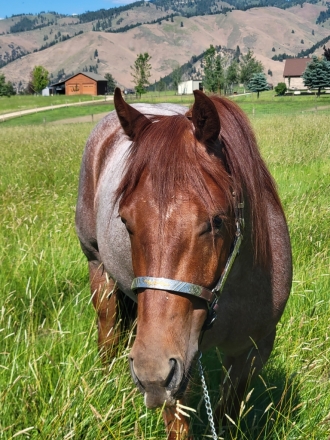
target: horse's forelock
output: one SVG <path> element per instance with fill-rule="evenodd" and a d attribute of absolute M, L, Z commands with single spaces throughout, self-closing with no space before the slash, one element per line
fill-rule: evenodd
<path fill-rule="evenodd" d="M 223 166 L 219 166 L 219 159 L 211 159 L 205 148 L 201 148 L 194 136 L 192 123 L 183 114 L 173 116 L 152 117 L 153 122 L 132 144 L 124 176 L 120 184 L 116 195 L 121 204 L 125 204 L 126 200 L 136 187 L 142 174 L 146 169 L 151 178 L 154 198 L 158 203 L 162 218 L 164 218 L 167 208 L 173 197 L 178 190 L 193 191 L 198 195 L 207 211 L 211 214 L 217 208 L 206 185 L 204 173 L 210 176 L 226 194 L 229 201 L 231 192 L 230 176 L 226 173 Z"/>

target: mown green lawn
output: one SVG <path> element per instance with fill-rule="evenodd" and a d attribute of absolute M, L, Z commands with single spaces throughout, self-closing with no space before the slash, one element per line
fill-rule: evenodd
<path fill-rule="evenodd" d="M 251 117 L 256 116 L 260 116 L 282 114 L 292 115 L 293 113 L 297 114 L 307 112 L 318 112 L 323 111 L 330 112 L 330 95 L 321 95 L 318 99 L 315 95 L 307 96 L 275 96 L 274 91 L 269 91 L 260 94 L 260 98 L 257 99 L 256 94 L 233 97 L 232 99 L 239 104 L 242 109 Z"/>
<path fill-rule="evenodd" d="M 0 114 L 26 110 L 31 109 L 55 105 L 88 101 L 98 101 L 104 99 L 104 97 L 98 96 L 93 97 L 89 95 L 69 96 L 63 95 L 45 96 L 23 95 L 15 95 L 8 97 L 0 97 Z"/>
<path fill-rule="evenodd" d="M 83 117 L 88 117 L 89 121 L 93 123 L 94 116 L 100 113 L 111 112 L 114 108 L 114 104 L 107 102 L 101 101 L 96 104 L 85 104 L 77 106 L 56 108 L 45 111 L 33 113 L 33 114 L 24 115 L 1 122 L 1 115 L 0 118 L 0 127 L 15 126 L 26 126 L 40 124 L 46 124 L 67 119 Z"/>
<path fill-rule="evenodd" d="M 116 439 L 165 439 L 161 411 L 146 411 L 141 395 L 131 382 L 127 360 L 129 335 L 122 335 L 120 354 L 107 368 L 102 366 L 97 353 L 95 315 L 90 300 L 86 260 L 81 253 L 74 229 L 74 217 L 80 161 L 85 142 L 95 123 L 54 126 L 46 124 L 20 127 L 1 126 L 0 161 L 0 213 L 1 217 L 0 246 L 0 439 L 87 440 Z M 259 118 L 257 110 L 252 122 L 256 131 L 262 153 L 277 182 L 289 225 L 293 248 L 294 274 L 292 293 L 278 331 L 275 347 L 268 364 L 252 384 L 243 404 L 241 419 L 219 438 L 253 440 L 328 440 L 330 436 L 330 292 L 329 265 L 330 231 L 330 146 L 329 117 L 320 113 L 271 113 Z M 207 423 L 204 406 L 197 394 L 200 390 L 199 377 L 195 376 L 194 395 L 191 405 L 197 410 L 197 416 L 192 415 L 193 429 L 198 439 L 208 438 Z M 207 369 L 206 376 L 213 404 L 218 397 L 221 354 L 214 351 L 203 359 Z"/>

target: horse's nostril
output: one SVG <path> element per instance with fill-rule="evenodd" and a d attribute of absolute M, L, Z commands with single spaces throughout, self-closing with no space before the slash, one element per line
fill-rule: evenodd
<path fill-rule="evenodd" d="M 131 358 L 129 358 L 129 362 L 131 375 L 133 380 L 135 384 L 140 390 L 143 394 L 144 390 L 144 386 L 143 385 L 140 381 L 135 372 L 134 367 L 134 360 Z"/>
<path fill-rule="evenodd" d="M 165 382 L 165 386 L 168 390 L 172 390 L 176 388 L 180 383 L 182 379 L 182 364 L 180 360 L 174 358 L 170 358 L 169 362 L 171 368 Z"/>
<path fill-rule="evenodd" d="M 182 362 L 180 359 L 172 358 L 165 360 L 158 365 L 154 362 L 150 362 L 145 363 L 140 360 L 140 362 L 129 356 L 129 362 L 132 379 L 137 387 L 139 388 L 142 393 L 148 393 L 152 389 L 165 389 L 170 392 L 176 389 L 180 384 L 182 380 Z"/>
<path fill-rule="evenodd" d="M 177 361 L 173 358 L 172 357 L 169 361 L 170 365 L 171 368 L 167 378 L 166 377 L 165 384 L 164 384 L 166 388 L 171 388 L 171 382 L 175 382 L 174 377 L 176 370 Z"/>

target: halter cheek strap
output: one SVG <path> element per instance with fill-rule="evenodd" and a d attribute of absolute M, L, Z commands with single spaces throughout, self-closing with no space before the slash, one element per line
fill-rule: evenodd
<path fill-rule="evenodd" d="M 242 230 L 244 227 L 244 218 L 243 211 L 245 202 L 237 203 L 235 210 L 236 224 L 236 232 L 235 237 L 230 254 L 227 260 L 225 267 L 219 280 L 214 288 L 210 290 L 205 287 L 182 281 L 174 280 L 165 278 L 151 277 L 146 276 L 134 278 L 130 289 L 134 291 L 140 288 L 163 290 L 178 293 L 182 293 L 195 296 L 207 301 L 208 307 L 208 315 L 204 324 L 204 329 L 210 328 L 217 316 L 217 304 L 229 274 L 240 248 L 243 237 L 242 234 Z"/>

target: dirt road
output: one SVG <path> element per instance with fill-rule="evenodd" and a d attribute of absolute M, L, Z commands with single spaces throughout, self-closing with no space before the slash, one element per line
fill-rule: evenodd
<path fill-rule="evenodd" d="M 47 111 L 52 110 L 57 108 L 61 108 L 65 107 L 82 105 L 87 104 L 97 103 L 99 101 L 92 100 L 94 101 L 88 101 L 65 104 L 54 105 L 45 107 L 32 108 L 30 109 L 13 112 L 8 113 L 0 115 L 0 120 L 3 121 L 20 116 L 34 113 Z M 113 96 L 106 96 L 106 101 L 112 102 L 113 100 Z M 96 118 L 97 114 L 93 116 Z M 91 119 L 91 117 L 88 118 Z"/>

